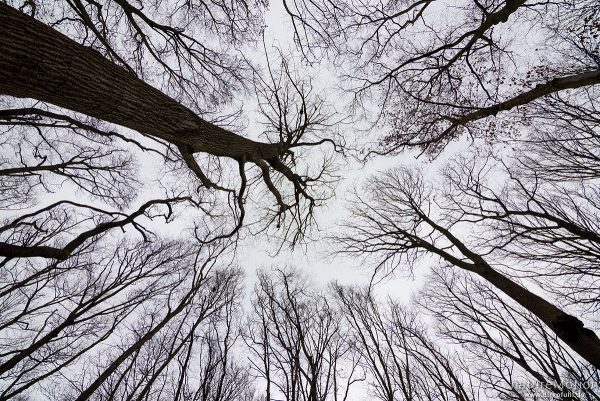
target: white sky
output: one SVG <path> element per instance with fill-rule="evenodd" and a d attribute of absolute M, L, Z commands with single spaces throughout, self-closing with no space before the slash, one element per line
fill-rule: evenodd
<path fill-rule="evenodd" d="M 369 285 L 373 270 L 355 258 L 341 257 L 332 258 L 329 254 L 334 244 L 322 238 L 294 251 L 284 248 L 277 256 L 272 256 L 277 250 L 273 241 L 263 236 L 241 243 L 238 252 L 238 261 L 246 273 L 249 290 L 255 278 L 256 269 L 290 265 L 303 270 L 317 285 L 325 285 L 334 280 L 344 284 Z M 321 237 L 325 237 L 336 229 L 337 225 L 347 213 L 345 202 L 352 194 L 352 190 L 361 186 L 369 176 L 396 166 L 415 164 L 421 161 L 416 160 L 413 153 L 407 153 L 392 157 L 378 157 L 364 165 L 351 159 L 346 160 L 343 169 L 344 177 L 337 185 L 334 198 L 328 201 L 326 206 L 317 209 L 317 220 L 323 231 Z M 284 50 L 293 47 L 293 33 L 289 19 L 285 12 L 282 1 L 272 2 L 265 16 L 266 27 L 265 32 L 265 41 L 268 48 L 271 43 Z M 420 268 L 413 277 L 400 273 L 378 284 L 377 291 L 384 295 L 389 295 L 405 303 L 419 286 L 428 270 Z M 314 82 L 314 88 L 328 88 L 332 81 L 325 82 L 328 73 L 324 70 L 320 81 Z M 429 167 L 429 171 L 434 171 L 446 157 L 453 153 L 451 149 Z M 334 105 L 341 109 L 344 104 Z M 330 96 L 327 100 L 332 101 Z"/>

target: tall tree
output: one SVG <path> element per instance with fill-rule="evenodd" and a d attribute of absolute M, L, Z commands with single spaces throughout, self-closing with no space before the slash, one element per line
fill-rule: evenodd
<path fill-rule="evenodd" d="M 423 256 L 429 254 L 439 259 L 444 266 L 453 266 L 478 275 L 503 292 L 546 324 L 557 336 L 582 357 L 596 367 L 600 367 L 600 340 L 594 331 L 587 328 L 581 320 L 558 307 L 525 287 L 500 270 L 504 260 L 495 260 L 492 252 L 485 250 L 485 243 L 479 245 L 463 232 L 489 216 L 494 219 L 495 211 L 488 211 L 479 203 L 469 205 L 482 212 L 483 218 L 471 218 L 471 214 L 459 207 L 453 192 L 447 192 L 447 207 L 432 186 L 427 184 L 421 172 L 408 169 L 396 169 L 372 180 L 370 185 L 371 197 L 357 200 L 353 218 L 348 225 L 349 235 L 341 236 L 342 252 L 372 257 L 377 266 L 393 268 L 400 266 L 414 267 Z M 499 217 L 511 216 L 500 209 Z M 476 233 L 475 228 L 470 231 Z"/>
<path fill-rule="evenodd" d="M 489 139 L 508 129 L 524 107 L 531 104 L 542 104 L 569 90 L 586 88 L 600 83 L 600 58 L 598 50 L 598 4 L 594 1 L 558 1 L 493 0 L 489 1 L 463 0 L 451 3 L 437 0 L 371 2 L 348 0 L 328 1 L 325 5 L 309 0 L 285 1 L 296 30 L 296 39 L 310 59 L 312 53 L 332 54 L 342 62 L 347 89 L 357 95 L 357 105 L 376 103 L 370 110 L 385 132 L 371 150 L 376 153 L 396 153 L 412 146 L 436 156 L 450 141 L 467 134 L 470 138 Z"/>
<path fill-rule="evenodd" d="M 350 394 L 351 386 L 361 379 L 357 368 L 358 364 L 343 334 L 344 329 L 339 322 L 340 316 L 323 291 L 317 288 L 311 288 L 309 282 L 301 277 L 299 271 L 289 269 L 276 271 L 274 275 L 263 272 L 259 273 L 259 281 L 253 293 L 252 312 L 249 316 L 245 340 L 251 355 L 249 357 L 256 376 L 265 382 L 265 395 L 267 400 L 282 396 L 289 401 L 347 400 Z"/>
<path fill-rule="evenodd" d="M 365 371 L 370 383 L 370 389 L 376 398 L 383 401 L 444 399 L 465 401 L 478 399 L 477 388 L 466 377 L 459 355 L 445 350 L 437 345 L 415 313 L 410 312 L 396 301 L 381 302 L 370 292 L 371 288 L 356 288 L 333 285 L 333 292 L 342 313 L 350 328 L 348 332 L 348 341 L 360 357 L 360 365 Z"/>
<path fill-rule="evenodd" d="M 319 145 L 331 140 L 313 136 L 312 126 L 324 123 L 323 117 L 314 113 L 303 84 L 290 83 L 292 74 L 286 73 L 284 85 L 293 85 L 301 98 L 294 120 L 280 119 L 273 142 L 259 142 L 246 138 L 203 119 L 198 113 L 144 81 L 129 68 L 124 68 L 110 59 L 117 57 L 113 48 L 106 45 L 108 57 L 67 37 L 49 26 L 7 5 L 1 4 L 2 46 L 5 50 L 1 62 L 0 93 L 14 97 L 35 99 L 103 121 L 119 125 L 157 139 L 168 145 L 196 177 L 203 188 L 226 192 L 233 202 L 235 223 L 229 232 L 223 231 L 222 235 L 231 235 L 241 227 L 245 213 L 244 205 L 250 179 L 246 175 L 247 166 L 256 166 L 264 185 L 276 200 L 275 219 L 279 227 L 286 215 L 292 215 L 286 228 L 298 226 L 298 231 L 302 232 L 310 222 L 314 206 L 321 200 L 310 190 L 320 180 L 321 174 L 314 178 L 296 173 L 293 168 L 296 162 L 294 150 Z M 78 118 L 34 107 L 3 110 L 2 117 L 7 123 L 28 124 L 34 127 L 61 126 L 111 137 L 117 137 L 139 145 L 135 140 L 123 135 L 105 132 Z M 186 54 L 205 68 L 204 64 L 197 60 L 198 50 L 187 41 L 199 46 L 197 39 L 184 35 L 174 27 L 162 26 L 151 20 L 138 9 L 125 2 L 116 2 L 124 11 L 131 25 L 140 17 L 153 29 L 162 32 L 183 58 Z M 193 154 L 203 154 L 213 157 L 230 159 L 236 164 L 239 177 L 237 190 L 228 188 L 210 178 Z M 64 175 L 81 165 L 82 161 L 75 159 L 49 165 L 27 166 L 6 169 L 4 173 L 11 176 L 45 172 L 59 172 Z M 188 82 L 184 72 L 166 65 L 159 54 L 146 49 L 170 71 L 180 76 L 175 82 Z M 4 243 L 2 253 L 6 256 L 18 256 L 20 251 Z M 117 174 L 120 161 L 116 166 L 103 166 L 104 174 Z M 285 99 L 277 106 L 291 112 L 286 103 L 296 99 Z M 85 16 L 81 16 L 86 29 L 94 29 Z M 269 88 L 275 91 L 282 88 L 263 85 L 262 94 Z M 280 185 L 275 185 L 273 175 L 281 176 Z M 88 7 L 75 7 L 82 15 Z M 144 46 L 155 47 L 149 42 L 143 40 Z M 195 85 L 196 90 L 202 89 L 202 85 Z M 182 83 L 179 89 L 186 91 Z M 91 154 L 98 160 L 100 155 Z"/>
<path fill-rule="evenodd" d="M 417 300 L 424 313 L 430 313 L 434 319 L 440 341 L 448 341 L 461 348 L 464 360 L 469 361 L 467 372 L 487 396 L 518 400 L 542 397 L 564 400 L 598 399 L 598 376 L 600 371 L 583 361 L 561 343 L 543 322 L 501 294 L 492 286 L 477 278 L 461 272 L 442 269 L 435 269 Z"/>
<path fill-rule="evenodd" d="M 214 400 L 230 400 L 243 398 L 241 365 L 231 357 L 230 349 L 237 336 L 237 328 L 231 324 L 238 309 L 238 299 L 241 281 L 241 273 L 218 260 L 226 249 L 220 244 L 196 246 L 179 242 L 166 243 L 112 243 L 106 240 L 100 242 L 98 249 L 89 249 L 66 260 L 49 262 L 46 266 L 10 262 L 4 265 L 0 288 L 1 309 L 0 330 L 2 337 L 0 344 L 0 400 L 22 397 L 38 398 L 44 393 L 49 398 L 88 399 L 128 398 L 133 399 L 186 399 L 189 392 L 200 391 L 194 387 L 198 380 L 210 382 L 203 391 Z M 190 369 L 199 359 L 209 366 L 206 370 Z M 219 383 L 230 385 L 226 390 L 217 390 Z"/>

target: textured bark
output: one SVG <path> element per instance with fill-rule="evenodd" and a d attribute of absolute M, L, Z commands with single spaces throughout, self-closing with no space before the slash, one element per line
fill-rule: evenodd
<path fill-rule="evenodd" d="M 276 158 L 282 151 L 280 145 L 256 142 L 240 136 L 204 120 L 186 107 L 107 59 L 96 51 L 79 44 L 53 29 L 4 3 L 0 3 L 0 94 L 23 98 L 32 98 L 99 119 L 126 127 L 188 149 L 191 153 L 200 152 L 242 160 Z"/>
<path fill-rule="evenodd" d="M 574 316 L 567 313 L 498 272 L 485 263 L 475 265 L 471 270 L 502 291 L 545 323 L 561 340 L 593 366 L 600 369 L 600 340 L 594 331 L 586 328 L 581 320 Z"/>

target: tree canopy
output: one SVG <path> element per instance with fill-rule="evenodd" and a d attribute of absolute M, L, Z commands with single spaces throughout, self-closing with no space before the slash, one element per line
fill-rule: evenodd
<path fill-rule="evenodd" d="M 461 400 L 600 400 L 600 28 L 600 4 L 593 0 L 526 1 L 522 0 L 286 0 L 136 1 L 117 0 L 11 1 L 0 3 L 0 400 L 207 400 L 216 401 Z M 326 284 L 300 269 L 291 252 L 323 251 L 316 263 L 325 271 L 334 260 L 367 273 L 363 282 L 334 281 Z M 262 266 L 241 256 L 258 243 L 288 258 L 284 265 Z M 278 27 L 289 31 L 289 41 L 275 33 Z M 393 284 L 387 295 L 379 285 Z M 407 302 L 398 299 L 410 288 Z"/>

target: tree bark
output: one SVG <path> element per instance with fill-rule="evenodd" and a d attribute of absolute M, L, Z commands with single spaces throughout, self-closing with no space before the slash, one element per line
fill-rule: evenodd
<path fill-rule="evenodd" d="M 576 317 L 567 313 L 539 296 L 531 292 L 489 266 L 486 262 L 476 263 L 470 270 L 477 274 L 502 291 L 542 321 L 568 346 L 596 368 L 600 370 L 600 340 L 594 331 L 585 327 L 583 322 Z"/>
<path fill-rule="evenodd" d="M 0 2 L 0 94 L 23 98 L 32 98 L 128 128 L 169 142 L 186 149 L 191 153 L 202 152 L 218 156 L 229 157 L 237 160 L 270 159 L 276 158 L 282 151 L 280 144 L 261 143 L 245 138 L 202 119 L 191 110 L 107 59 L 95 50 L 81 45 L 39 21 L 5 4 Z"/>

